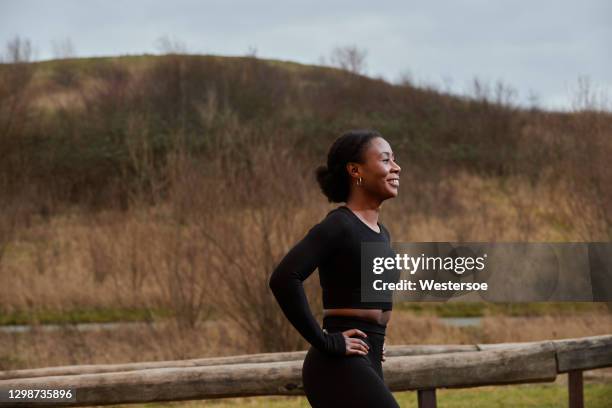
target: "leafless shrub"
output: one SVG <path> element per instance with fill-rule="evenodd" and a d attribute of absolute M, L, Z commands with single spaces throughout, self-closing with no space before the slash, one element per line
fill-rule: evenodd
<path fill-rule="evenodd" d="M 529 104 L 531 112 L 537 112 L 540 110 L 541 100 L 540 102 L 540 97 L 537 93 L 537 92 L 533 90 L 529 90 L 528 97 Z"/>
<path fill-rule="evenodd" d="M 300 171 L 292 159 L 291 150 L 284 144 L 276 145 L 258 135 L 246 132 L 227 137 L 231 143 L 220 144 L 206 173 L 195 178 L 198 184 L 182 185 L 191 192 L 192 204 L 183 207 L 192 225 L 197 225 L 196 237 L 209 248 L 205 271 L 208 284 L 215 288 L 211 300 L 228 318 L 239 326 L 245 336 L 250 339 L 252 350 L 294 350 L 304 346 L 303 341 L 284 317 L 268 287 L 268 279 L 277 262 L 292 242 L 296 241 L 307 227 L 297 219 L 299 203 L 305 196 L 304 182 L 299 178 L 287 179 L 287 170 Z M 284 198 L 278 201 L 284 191 Z"/>
<path fill-rule="evenodd" d="M 153 204 L 159 203 L 163 194 L 163 185 L 158 175 L 156 164 L 156 159 L 153 145 L 151 141 L 152 136 L 145 116 L 137 113 L 131 113 L 128 117 L 126 123 L 126 137 L 125 142 L 129 160 L 121 166 L 122 178 L 125 183 L 130 183 L 134 186 L 129 193 L 131 203 L 144 200 Z"/>
<path fill-rule="evenodd" d="M 185 43 L 179 39 L 168 35 L 164 35 L 157 39 L 156 46 L 161 53 L 166 55 L 177 54 L 187 54 L 187 48 Z"/>
<path fill-rule="evenodd" d="M 80 74 L 79 65 L 73 61 L 63 61 L 63 63 L 54 65 L 52 76 L 54 82 L 63 87 L 72 87 L 78 85 Z M 67 37 L 61 40 L 54 40 L 52 43 L 53 55 L 56 60 L 68 60 L 76 57 L 75 49 L 71 39 Z"/>
<path fill-rule="evenodd" d="M 257 58 L 257 51 L 258 53 L 257 47 L 254 46 L 250 44 L 245 55 L 246 56 L 252 58 Z"/>
<path fill-rule="evenodd" d="M 113 255 L 114 244 L 115 240 L 108 239 L 113 235 L 103 230 L 101 226 L 95 229 L 90 229 L 88 236 L 88 251 L 90 256 L 91 264 L 90 269 L 93 275 L 93 278 L 96 283 L 104 283 L 108 276 L 110 276 L 116 272 L 116 259 Z"/>
<path fill-rule="evenodd" d="M 409 70 L 403 70 L 400 74 L 398 79 L 397 82 L 398 85 L 404 87 L 413 87 L 415 83 L 415 79 L 413 73 Z"/>
<path fill-rule="evenodd" d="M 517 90 L 511 86 L 504 83 L 503 81 L 499 80 L 493 85 L 479 78 L 475 77 L 471 83 L 471 87 L 468 91 L 468 96 L 472 97 L 475 100 L 486 104 L 493 103 L 499 106 L 507 108 L 514 108 L 517 95 Z"/>
<path fill-rule="evenodd" d="M 17 36 L 7 42 L 6 49 L 5 57 L 0 61 L 8 64 L 15 64 L 26 63 L 30 62 L 32 55 L 32 50 L 31 43 L 29 39 L 24 39 L 18 36 Z"/>
<path fill-rule="evenodd" d="M 358 74 L 362 75 L 365 74 L 367 51 L 359 48 L 355 45 L 347 45 L 349 46 L 335 47 L 332 51 L 330 57 L 330 62 L 332 65 L 354 74 Z"/>
<path fill-rule="evenodd" d="M 609 112 L 612 108 L 612 104 L 610 104 L 609 96 L 604 89 L 598 88 L 588 76 L 580 76 L 576 87 L 574 90 L 572 101 L 572 112 L 584 112 L 588 111 L 597 112 Z"/>
<path fill-rule="evenodd" d="M 30 63 L 31 53 L 31 45 L 30 41 L 17 36 L 7 42 L 5 54 L 0 61 L 4 63 L 0 68 L 0 151 L 2 151 L 2 161 L 0 165 L 8 174 L 12 174 L 16 177 L 11 177 L 11 182 L 19 182 L 23 175 L 27 174 L 27 169 L 24 165 L 20 144 L 32 113 L 30 107 L 32 96 L 27 90 L 33 74 L 33 70 Z"/>
<path fill-rule="evenodd" d="M 573 152 L 565 164 L 565 175 L 568 181 L 571 194 L 568 201 L 570 214 L 567 214 L 577 226 L 580 234 L 586 241 L 610 241 L 612 237 L 612 170 L 608 164 L 609 158 L 612 154 L 611 133 L 609 120 L 598 118 L 588 113 L 576 113 L 573 119 L 581 132 L 581 136 L 574 139 Z"/>
<path fill-rule="evenodd" d="M 204 320 L 208 319 L 212 310 L 210 306 L 211 293 L 207 285 L 206 266 L 207 249 L 206 242 L 198 239 L 194 233 L 194 229 L 186 225 L 179 208 L 173 208 L 165 222 L 142 221 L 124 215 L 119 218 L 116 214 L 109 219 L 100 217 L 93 222 L 89 235 L 89 247 L 93 277 L 98 284 L 102 285 L 109 281 L 113 291 L 113 303 L 122 307 L 141 307 L 170 311 L 179 330 L 193 329 Z"/>
<path fill-rule="evenodd" d="M 137 263 L 132 263 L 131 270 L 139 269 L 151 277 L 160 296 L 161 306 L 172 310 L 179 329 L 194 329 L 204 320 L 208 319 L 213 310 L 215 287 L 211 281 L 209 269 L 210 243 L 202 237 L 200 230 L 202 224 L 207 227 L 209 221 L 205 211 L 199 207 L 214 206 L 214 196 L 210 196 L 212 202 L 202 201 L 211 190 L 202 194 L 199 190 L 203 187 L 201 183 L 207 177 L 204 170 L 184 147 L 184 139 L 177 135 L 173 149 L 169 154 L 163 174 L 167 184 L 167 221 L 163 224 L 161 229 L 155 232 L 156 239 L 152 240 L 141 234 L 140 243 L 133 243 L 145 251 L 140 258 L 143 264 L 140 268 Z M 149 244 L 142 248 L 142 240 Z"/>
<path fill-rule="evenodd" d="M 596 95 L 588 78 L 581 77 L 574 98 L 573 112 L 559 119 L 557 137 L 554 141 L 555 162 L 564 169 L 560 181 L 569 193 L 563 208 L 569 224 L 574 226 L 581 239 L 588 241 L 609 241 L 612 237 L 612 170 L 608 164 L 612 151 L 612 118 L 606 111 L 607 94 Z"/>
<path fill-rule="evenodd" d="M 60 40 L 56 40 L 52 41 L 52 45 L 53 55 L 55 59 L 65 59 L 77 57 L 76 56 L 75 48 L 72 40 L 68 37 Z"/>
<path fill-rule="evenodd" d="M 517 239 L 522 242 L 526 242 L 533 238 L 536 228 L 536 221 L 539 210 L 538 205 L 541 201 L 541 197 L 539 197 L 535 187 L 527 180 L 523 180 L 517 184 L 523 188 L 516 188 L 516 185 L 514 184 L 503 190 L 508 198 L 509 203 L 515 214 L 515 223 L 518 233 Z"/>
<path fill-rule="evenodd" d="M 4 194 L 4 191 L 0 191 L 0 273 L 2 272 L 3 258 L 6 250 L 13 239 L 17 228 L 17 224 L 18 220 L 16 216 L 18 209 L 19 203 L 8 198 L 9 196 Z"/>
<path fill-rule="evenodd" d="M 4 55 L 0 57 L 0 62 L 4 63 L 0 67 L 0 148 L 2 159 L 0 163 L 0 213 L 0 269 L 2 264 L 2 257 L 9 243 L 13 237 L 19 222 L 25 206 L 21 206 L 17 196 L 13 193 L 28 172 L 24 165 L 20 146 L 22 137 L 30 116 L 31 95 L 26 91 L 31 80 L 33 72 L 29 63 L 31 56 L 31 42 L 27 39 L 23 39 L 17 36 L 7 42 Z"/>

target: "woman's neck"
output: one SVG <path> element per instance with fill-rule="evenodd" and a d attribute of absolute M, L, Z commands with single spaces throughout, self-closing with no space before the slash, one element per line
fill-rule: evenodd
<path fill-rule="evenodd" d="M 374 228 L 377 228 L 380 207 L 380 203 L 369 202 L 364 200 L 353 200 L 347 200 L 346 206 L 358 216 L 364 220 L 368 224 Z"/>

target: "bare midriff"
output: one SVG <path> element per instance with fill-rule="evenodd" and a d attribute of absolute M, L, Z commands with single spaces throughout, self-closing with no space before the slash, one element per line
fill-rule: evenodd
<path fill-rule="evenodd" d="M 391 315 L 391 310 L 384 311 L 381 309 L 365 309 L 343 308 L 336 309 L 323 309 L 323 316 L 341 316 L 356 317 L 371 321 L 379 324 L 386 325 L 390 319 Z"/>

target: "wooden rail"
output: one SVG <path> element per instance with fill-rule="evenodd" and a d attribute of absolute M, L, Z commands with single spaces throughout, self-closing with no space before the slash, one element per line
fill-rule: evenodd
<path fill-rule="evenodd" d="M 171 401 L 266 395 L 302 395 L 301 370 L 304 352 L 291 353 L 276 353 L 181 361 L 97 366 L 74 366 L 1 372 L 0 389 L 16 389 L 39 388 L 74 390 L 77 398 L 54 406 L 81 406 L 161 401 Z M 569 373 L 570 408 L 582 407 L 582 370 L 612 366 L 612 335 L 573 339 L 523 343 L 509 343 L 489 345 L 447 346 L 401 346 L 389 347 L 387 360 L 384 364 L 385 381 L 392 391 L 418 390 L 419 407 L 436 407 L 436 388 L 454 388 L 553 381 L 559 373 Z M 47 401 L 37 406 L 49 406 Z"/>
<path fill-rule="evenodd" d="M 218 357 L 182 360 L 148 362 L 117 364 L 76 365 L 6 371 L 0 371 L 0 380 L 22 378 L 27 378 L 66 375 L 87 374 L 111 372 L 133 371 L 147 369 L 160 368 L 197 367 L 219 365 L 254 363 L 267 363 L 283 361 L 303 361 L 306 355 L 306 351 L 266 353 L 240 355 L 225 357 Z M 398 345 L 386 347 L 386 357 L 438 354 L 452 352 L 473 351 L 479 351 L 479 345 Z"/>

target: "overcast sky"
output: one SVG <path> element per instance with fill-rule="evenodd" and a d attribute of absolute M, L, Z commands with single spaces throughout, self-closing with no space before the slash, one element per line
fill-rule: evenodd
<path fill-rule="evenodd" d="M 258 57 L 317 64 L 337 46 L 354 45 L 367 51 L 366 73 L 371 76 L 381 76 L 394 83 L 407 74 L 418 84 L 430 84 L 462 94 L 470 91 L 475 76 L 491 84 L 499 80 L 517 90 L 516 102 L 529 106 L 530 96 L 537 95 L 540 106 L 550 109 L 571 109 L 580 77 L 588 78 L 596 93 L 612 96 L 612 0 L 462 0 L 394 1 L 378 2 L 354 0 L 267 1 L 245 0 L 134 0 L 130 1 L 58 0 L 0 0 L 0 40 L 4 44 L 16 35 L 32 40 L 35 59 L 51 59 L 56 55 L 53 44 L 71 40 L 76 56 L 100 56 L 159 52 L 158 39 L 165 35 L 183 44 L 188 52 L 224 55 L 244 55 L 254 48 Z"/>

